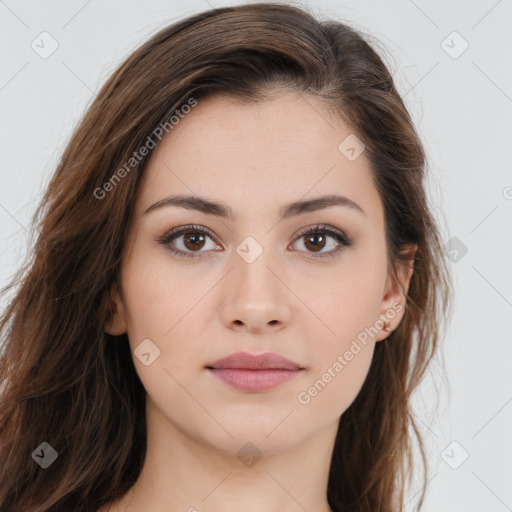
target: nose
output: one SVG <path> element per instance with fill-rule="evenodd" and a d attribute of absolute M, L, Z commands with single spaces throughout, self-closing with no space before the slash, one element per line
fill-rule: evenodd
<path fill-rule="evenodd" d="M 286 285 L 286 277 L 281 266 L 267 256 L 268 251 L 264 251 L 256 260 L 249 263 L 237 254 L 233 254 L 234 266 L 225 278 L 226 280 L 220 311 L 222 321 L 229 329 L 260 334 L 267 332 L 278 332 L 289 324 L 291 316 L 290 300 L 292 300 L 293 295 Z"/>

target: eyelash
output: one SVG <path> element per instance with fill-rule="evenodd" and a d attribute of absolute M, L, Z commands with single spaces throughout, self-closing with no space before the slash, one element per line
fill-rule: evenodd
<path fill-rule="evenodd" d="M 177 255 L 192 258 L 200 257 L 200 253 L 188 252 L 177 249 L 170 246 L 170 242 L 182 235 L 187 234 L 198 234 L 207 235 L 215 241 L 215 236 L 209 229 L 195 225 L 190 225 L 177 228 L 165 233 L 161 236 L 157 237 L 156 241 L 161 244 L 167 246 L 168 250 Z M 310 252 L 314 258 L 318 258 L 335 257 L 342 249 L 352 245 L 352 241 L 342 232 L 323 224 L 303 229 L 298 235 L 296 240 L 298 240 L 310 234 L 324 234 L 336 239 L 340 244 L 337 248 L 325 253 L 316 253 Z"/>

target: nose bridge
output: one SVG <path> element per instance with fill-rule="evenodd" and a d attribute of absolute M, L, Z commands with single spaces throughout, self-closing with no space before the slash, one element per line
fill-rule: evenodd
<path fill-rule="evenodd" d="M 278 285 L 275 274 L 277 271 L 278 264 L 275 252 L 276 248 L 271 246 L 271 236 L 255 235 L 248 235 L 237 245 L 236 250 L 234 277 L 238 282 L 238 287 L 244 291 L 251 292 L 258 292 L 261 298 L 269 293 L 277 292 Z"/>
<path fill-rule="evenodd" d="M 244 324 L 251 330 L 261 329 L 268 325 L 281 324 L 288 321 L 289 315 L 289 307 L 286 287 L 277 276 L 281 271 L 280 259 L 276 254 L 276 248 L 271 246 L 271 236 L 260 236 L 258 241 L 255 236 L 248 235 L 236 247 L 233 256 L 233 268 L 227 277 L 229 281 L 227 285 L 222 310 L 223 321 L 227 325 L 237 325 Z"/>

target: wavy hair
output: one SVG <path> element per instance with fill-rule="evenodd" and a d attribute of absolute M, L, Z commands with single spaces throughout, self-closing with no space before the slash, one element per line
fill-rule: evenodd
<path fill-rule="evenodd" d="M 88 108 L 66 146 L 32 220 L 33 239 L 30 254 L 2 293 L 13 292 L 0 320 L 0 509 L 4 512 L 93 511 L 125 494 L 139 477 L 146 451 L 145 392 L 134 366 L 126 334 L 112 337 L 103 330 L 112 313 L 110 287 L 119 282 L 121 255 L 130 226 L 136 190 L 150 153 L 134 161 L 109 194 L 98 194 L 113 175 L 187 101 L 221 93 L 247 103 L 262 101 L 278 88 L 315 96 L 350 127 L 365 145 L 375 184 L 383 201 L 389 266 L 396 273 L 398 264 L 410 259 L 403 249 L 410 243 L 418 246 L 401 325 L 384 341 L 377 344 L 367 379 L 354 402 L 341 416 L 328 479 L 328 502 L 335 512 L 394 512 L 403 506 L 406 478 L 413 471 L 411 430 L 418 439 L 425 470 L 427 465 L 422 439 L 412 414 L 411 397 L 435 354 L 450 298 L 450 275 L 443 255 L 438 228 L 426 196 L 426 155 L 410 116 L 381 57 L 360 32 L 335 19 L 321 21 L 302 8 L 283 4 L 257 3 L 204 11 L 165 27 L 136 49 L 112 74 Z M 35 462 L 44 441 L 56 450 L 59 459 L 46 470 Z"/>

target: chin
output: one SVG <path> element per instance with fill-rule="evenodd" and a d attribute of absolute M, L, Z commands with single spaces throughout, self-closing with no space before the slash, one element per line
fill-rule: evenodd
<path fill-rule="evenodd" d="M 228 434 L 221 428 L 212 439 L 212 434 L 203 437 L 204 441 L 221 451 L 230 455 L 237 454 L 239 450 L 249 442 L 256 447 L 256 449 L 267 455 L 283 453 L 294 447 L 303 439 L 307 437 L 307 432 L 298 430 L 297 425 L 291 422 L 286 426 L 287 420 L 280 424 L 287 414 L 283 414 L 279 421 L 273 422 L 270 428 L 268 422 L 261 419 L 252 421 L 252 418 L 245 418 L 247 421 L 232 423 L 222 423 L 231 435 Z"/>

